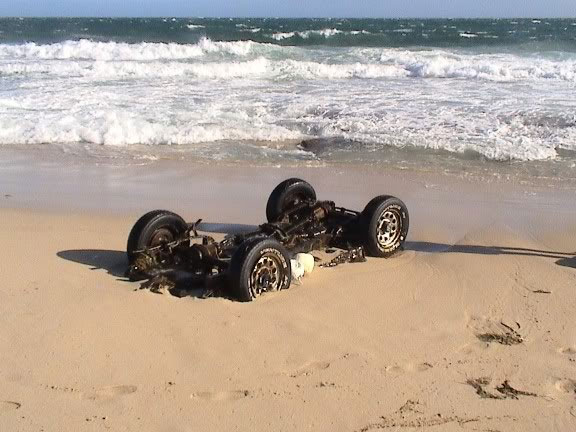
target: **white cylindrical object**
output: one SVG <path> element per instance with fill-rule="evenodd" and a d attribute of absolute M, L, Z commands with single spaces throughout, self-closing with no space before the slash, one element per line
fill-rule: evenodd
<path fill-rule="evenodd" d="M 312 272 L 314 268 L 315 263 L 313 255 L 306 253 L 299 253 L 297 254 L 296 255 L 296 261 L 300 263 L 303 268 L 304 272 L 304 274 L 308 274 Z"/>
<path fill-rule="evenodd" d="M 291 265 L 292 277 L 293 280 L 300 280 L 304 274 L 305 273 L 303 265 L 296 259 L 291 259 L 290 261 Z"/>

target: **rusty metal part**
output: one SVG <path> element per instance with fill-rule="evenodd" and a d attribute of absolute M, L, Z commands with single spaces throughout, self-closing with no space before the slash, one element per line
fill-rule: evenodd
<path fill-rule="evenodd" d="M 360 262 L 365 260 L 364 251 L 358 244 L 355 237 L 355 229 L 360 213 L 340 207 L 336 207 L 333 201 L 304 201 L 286 211 L 278 220 L 260 225 L 257 231 L 241 234 L 231 235 L 218 242 L 209 236 L 198 234 L 201 219 L 189 224 L 185 235 L 177 239 L 166 237 L 162 231 L 158 233 L 158 241 L 153 243 L 153 247 L 138 251 L 127 272 L 127 276 L 132 280 L 149 279 L 144 286 L 154 289 L 169 286 L 171 280 L 179 286 L 174 291 L 180 291 L 189 285 L 189 289 L 203 287 L 206 296 L 222 294 L 220 287 L 224 286 L 231 257 L 242 243 L 249 239 L 257 237 L 269 237 L 277 240 L 292 253 L 307 252 L 332 247 L 349 249 L 321 267 L 332 267 L 345 262 Z M 273 262 L 264 260 L 254 282 L 257 291 L 273 290 L 275 285 Z M 176 274 L 186 272 L 190 277 L 183 282 Z"/>
<path fill-rule="evenodd" d="M 158 267 L 159 263 L 155 260 L 153 256 L 147 253 L 143 252 L 138 254 L 136 258 L 133 262 L 129 267 L 125 275 L 132 280 L 136 280 L 140 277 L 145 277 L 149 272 Z"/>
<path fill-rule="evenodd" d="M 344 251 L 330 261 L 326 263 L 320 264 L 319 267 L 334 267 L 340 264 L 346 263 L 365 262 L 366 260 L 364 249 L 360 246 L 361 247 L 352 248 L 346 251 Z"/>
<path fill-rule="evenodd" d="M 200 218 L 195 222 L 191 224 L 189 224 L 188 231 L 189 234 L 192 233 L 194 237 L 199 237 L 197 230 L 199 226 L 203 219 Z"/>
<path fill-rule="evenodd" d="M 196 251 L 198 255 L 198 259 L 202 260 L 205 259 L 218 259 L 219 255 L 219 248 L 217 243 L 211 242 L 213 243 L 199 244 L 193 244 L 190 248 Z"/>

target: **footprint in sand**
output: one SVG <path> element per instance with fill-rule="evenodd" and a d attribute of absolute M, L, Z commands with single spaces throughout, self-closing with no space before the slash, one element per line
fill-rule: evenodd
<path fill-rule="evenodd" d="M 19 409 L 21 406 L 21 404 L 17 402 L 11 401 L 0 401 L 0 413 L 2 413 Z"/>
<path fill-rule="evenodd" d="M 299 368 L 294 372 L 290 374 L 290 377 L 294 378 L 302 376 L 307 376 L 313 374 L 315 371 L 324 370 L 330 367 L 331 363 L 326 361 L 321 362 L 316 362 L 308 363 L 304 365 Z"/>
<path fill-rule="evenodd" d="M 119 386 L 111 386 L 102 388 L 94 391 L 94 392 L 82 395 L 84 399 L 93 400 L 110 400 L 126 395 L 131 394 L 137 391 L 137 387 L 132 385 L 123 385 Z"/>
<path fill-rule="evenodd" d="M 235 391 L 231 391 L 209 392 L 210 391 L 202 392 L 197 392 L 190 395 L 190 399 L 198 399 L 212 401 L 232 401 L 242 399 L 249 396 L 250 392 L 247 390 L 237 390 Z"/>
<path fill-rule="evenodd" d="M 569 379 L 561 379 L 557 381 L 556 381 L 555 385 L 556 389 L 564 393 L 572 394 L 576 394 L 576 381 Z"/>
<path fill-rule="evenodd" d="M 55 385 L 45 385 L 44 388 L 48 390 L 61 392 L 66 393 L 78 393 L 79 391 L 78 389 L 70 387 L 63 387 Z"/>
<path fill-rule="evenodd" d="M 397 365 L 393 365 L 385 367 L 385 372 L 392 374 L 397 374 L 395 375 L 411 372 L 423 372 L 429 369 L 433 368 L 433 365 L 427 362 L 417 364 L 409 363 L 403 366 Z"/>
<path fill-rule="evenodd" d="M 395 374 L 400 374 L 405 373 L 405 369 L 400 366 L 396 365 L 386 366 L 385 371 L 386 373 Z"/>
<path fill-rule="evenodd" d="M 303 364 L 295 370 L 291 372 L 285 372 L 282 374 L 288 374 L 291 378 L 295 378 L 303 376 L 308 376 L 320 371 L 327 369 L 334 363 L 342 361 L 353 361 L 359 357 L 357 353 L 352 353 L 348 352 L 343 354 L 338 357 L 334 357 L 328 361 L 316 361 L 308 362 Z"/>
<path fill-rule="evenodd" d="M 576 347 L 572 346 L 573 347 L 562 347 L 558 349 L 558 352 L 562 354 L 568 355 L 572 355 L 576 354 Z"/>
<path fill-rule="evenodd" d="M 406 370 L 417 372 L 422 372 L 432 368 L 433 366 L 432 364 L 425 362 L 423 363 L 422 363 L 414 365 L 408 365 L 408 369 Z"/>

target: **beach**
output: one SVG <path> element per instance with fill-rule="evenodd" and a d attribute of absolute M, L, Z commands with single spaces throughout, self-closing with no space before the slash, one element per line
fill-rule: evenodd
<path fill-rule="evenodd" d="M 576 116 L 576 19 L 517 19 L 163 18 L 0 18 L 0 422 L 0 431 L 282 431 L 347 432 L 398 431 L 567 432 L 576 430 Z M 286 289 L 243 303 L 223 295 L 203 298 L 197 290 L 157 293 L 125 278 L 127 238 L 137 219 L 153 209 L 171 210 L 219 241 L 229 234 L 253 231 L 266 220 L 266 203 L 274 186 L 293 176 L 312 183 L 318 198 L 360 212 L 373 197 L 393 194 L 409 208 L 410 229 L 403 249 L 390 258 L 318 268 Z"/>
<path fill-rule="evenodd" d="M 347 166 L 264 166 L 192 164 L 172 160 L 130 165 L 56 158 L 4 151 L 0 196 L 2 283 L 0 287 L 0 429 L 8 431 L 104 430 L 173 431 L 221 430 L 334 431 L 413 430 L 570 431 L 576 426 L 576 329 L 574 325 L 576 219 L 572 191 L 542 183 L 495 180 L 481 182 L 444 174 Z M 291 289 L 266 295 L 247 305 L 224 298 L 178 297 L 153 293 L 122 277 L 127 264 L 124 250 L 129 230 L 140 215 L 157 207 L 175 211 L 190 221 L 204 217 L 204 227 L 217 237 L 262 223 L 267 195 L 280 180 L 297 175 L 313 183 L 319 196 L 359 210 L 376 194 L 392 194 L 402 198 L 409 208 L 411 227 L 405 250 L 392 258 L 317 269 Z"/>

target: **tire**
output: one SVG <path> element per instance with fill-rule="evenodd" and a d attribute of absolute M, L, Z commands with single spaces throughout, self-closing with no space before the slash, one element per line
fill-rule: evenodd
<path fill-rule="evenodd" d="M 314 188 L 306 181 L 296 178 L 290 178 L 278 184 L 269 197 L 266 208 L 266 214 L 268 222 L 276 222 L 284 212 L 294 206 L 304 201 L 310 200 L 315 202 L 316 198 L 316 194 Z"/>
<path fill-rule="evenodd" d="M 246 302 L 251 301 L 266 291 L 276 291 L 289 288 L 291 281 L 291 271 L 290 258 L 286 249 L 278 241 L 265 237 L 257 237 L 244 241 L 232 256 L 229 269 L 229 281 L 231 292 L 239 301 Z"/>
<path fill-rule="evenodd" d="M 127 245 L 127 253 L 130 264 L 137 255 L 136 252 L 143 249 L 156 246 L 163 243 L 167 243 L 176 240 L 186 232 L 189 227 L 182 217 L 169 211 L 163 210 L 154 210 L 142 216 L 134 225 L 129 235 Z"/>
<path fill-rule="evenodd" d="M 409 227 L 409 215 L 406 205 L 398 198 L 391 196 L 378 196 L 371 200 L 364 209 L 360 217 L 360 232 L 363 240 L 363 244 L 368 255 L 376 257 L 388 257 L 392 255 L 402 248 L 407 236 Z"/>

